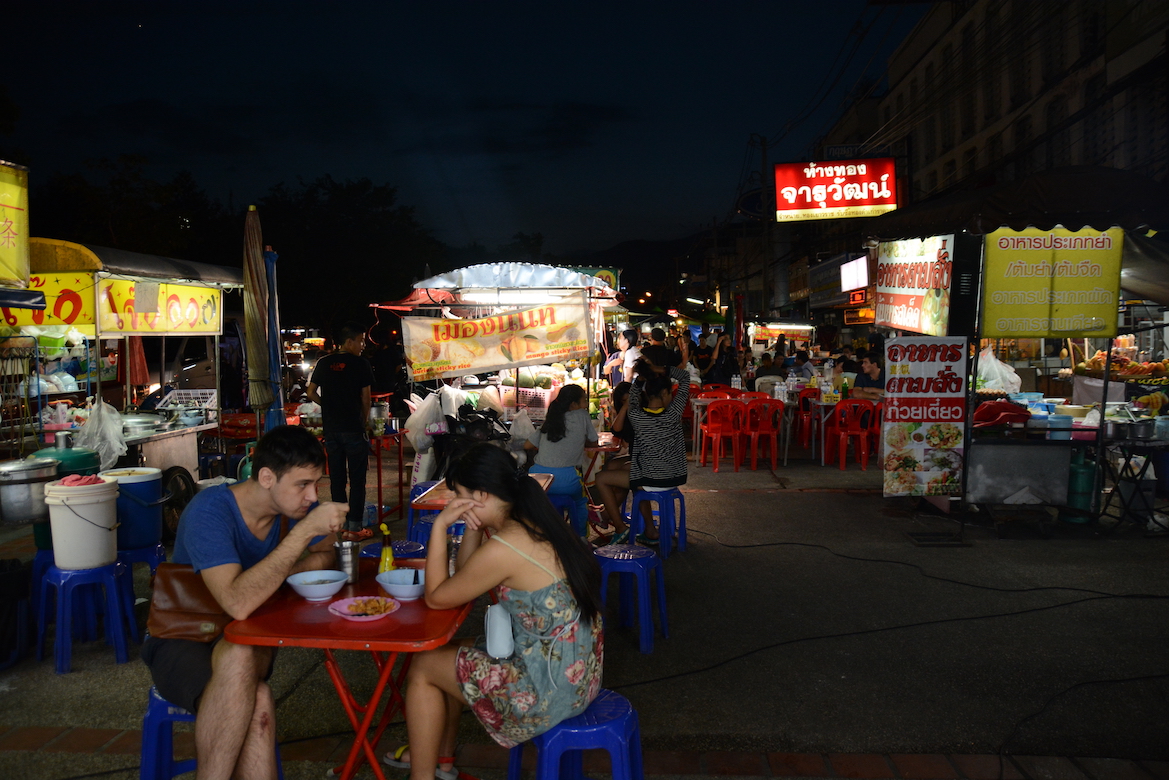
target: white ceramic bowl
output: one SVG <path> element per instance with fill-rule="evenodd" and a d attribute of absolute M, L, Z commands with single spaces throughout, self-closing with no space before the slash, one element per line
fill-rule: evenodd
<path fill-rule="evenodd" d="M 425 571 L 409 568 L 400 568 L 378 574 L 376 579 L 379 584 L 388 594 L 394 598 L 405 601 L 418 599 L 423 595 L 425 588 Z M 418 577 L 418 584 L 413 584 L 415 573 Z"/>
<path fill-rule="evenodd" d="M 314 570 L 294 574 L 290 576 L 286 580 L 298 594 L 310 601 L 321 601 L 328 600 L 345 586 L 347 577 L 344 572 L 337 570 Z"/>

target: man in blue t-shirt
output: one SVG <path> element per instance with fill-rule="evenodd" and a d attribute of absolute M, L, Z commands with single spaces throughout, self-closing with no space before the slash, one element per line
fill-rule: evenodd
<path fill-rule="evenodd" d="M 864 356 L 861 361 L 861 371 L 856 378 L 855 386 L 849 397 L 877 401 L 883 399 L 885 392 L 885 380 L 880 354 L 869 353 Z"/>
<path fill-rule="evenodd" d="M 254 448 L 252 478 L 233 486 L 217 486 L 198 493 L 181 515 L 173 557 L 175 563 L 192 565 L 226 613 L 243 620 L 272 595 L 292 572 L 333 568 L 332 535 L 344 528 L 346 504 L 327 502 L 317 504 L 317 484 L 323 473 L 325 455 L 318 440 L 302 427 L 279 426 L 263 436 Z M 140 651 L 161 697 L 196 714 L 196 750 L 200 777 L 275 777 L 275 705 L 266 680 L 271 672 L 275 649 L 232 644 L 219 637 L 210 643 L 148 637 Z"/>

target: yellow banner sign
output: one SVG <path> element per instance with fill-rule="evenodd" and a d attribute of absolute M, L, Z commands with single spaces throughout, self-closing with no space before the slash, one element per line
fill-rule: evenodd
<path fill-rule="evenodd" d="M 150 283 L 99 278 L 97 292 L 98 327 L 101 334 L 131 333 L 145 335 L 169 335 L 193 333 L 212 334 L 222 332 L 221 291 L 215 288 L 164 283 Z M 142 295 L 150 296 L 150 300 L 143 300 Z"/>
<path fill-rule="evenodd" d="M 405 350 L 414 381 L 481 373 L 509 368 L 544 364 L 588 357 L 592 347 L 587 308 L 582 300 L 577 302 L 552 304 L 502 313 L 482 319 L 445 319 L 406 316 L 402 319 Z"/>
<path fill-rule="evenodd" d="M 6 325 L 17 327 L 28 325 L 43 326 L 65 325 L 76 328 L 86 335 L 94 336 L 94 277 L 92 273 L 82 272 L 54 272 L 32 275 L 29 279 L 28 288 L 45 294 L 46 307 L 43 311 L 17 308 L 0 308 Z"/>
<path fill-rule="evenodd" d="M 28 170 L 0 163 L 0 286 L 23 288 L 28 285 L 30 268 L 28 217 Z"/>
<path fill-rule="evenodd" d="M 1089 228 L 1075 232 L 1060 228 L 1045 231 L 1035 228 L 1018 231 L 1003 228 L 986 236 L 982 336 L 1026 338 L 1113 337 L 1117 332 L 1123 230 L 1118 228 L 1101 231 Z"/>

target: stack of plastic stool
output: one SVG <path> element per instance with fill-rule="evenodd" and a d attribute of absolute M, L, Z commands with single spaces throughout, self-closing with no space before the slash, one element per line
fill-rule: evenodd
<path fill-rule="evenodd" d="M 97 629 L 97 617 L 102 614 L 102 594 L 100 588 L 85 586 L 84 596 L 74 599 L 73 611 L 74 631 L 76 638 L 82 641 L 93 641 L 99 637 Z M 53 550 L 37 550 L 34 557 L 30 582 L 30 604 L 34 618 L 40 619 L 40 605 L 41 585 L 49 569 L 55 562 Z"/>
<path fill-rule="evenodd" d="M 118 550 L 117 561 L 125 566 L 120 577 L 120 585 L 129 601 L 130 607 L 127 617 L 130 628 L 135 641 L 140 641 L 140 636 L 136 622 L 133 606 L 136 602 L 133 585 L 133 563 L 147 563 L 150 567 L 152 577 L 157 569 L 159 564 L 166 561 L 165 547 L 161 544 L 157 545 L 127 550 Z"/>
<path fill-rule="evenodd" d="M 629 701 L 620 695 L 603 689 L 585 711 L 580 715 L 563 721 L 530 741 L 537 749 L 536 780 L 584 780 L 582 756 L 581 751 L 589 749 L 605 749 L 610 754 L 612 780 L 643 780 L 644 775 L 638 718 Z M 521 780 L 523 744 L 511 748 L 509 757 L 508 780 Z"/>
<path fill-rule="evenodd" d="M 636 585 L 636 590 L 639 632 L 639 648 L 644 654 L 653 652 L 654 630 L 650 591 L 649 575 L 651 571 L 656 572 L 660 628 L 663 637 L 668 637 L 668 627 L 663 567 L 661 559 L 654 550 L 636 545 L 615 544 L 597 548 L 594 552 L 600 566 L 602 575 L 600 600 L 605 601 L 609 576 L 613 573 L 621 574 L 620 609 L 620 624 L 624 627 L 631 626 L 635 602 L 631 586 Z"/>
<path fill-rule="evenodd" d="M 63 570 L 54 565 L 50 566 L 40 585 L 39 610 L 37 617 L 37 659 L 42 660 L 50 606 L 48 588 L 52 585 L 56 590 L 56 632 L 54 649 L 56 672 L 61 675 L 71 670 L 71 656 L 74 590 L 78 585 L 97 585 L 105 589 L 104 620 L 107 639 L 113 644 L 117 663 L 126 663 L 128 659 L 124 622 L 133 605 L 127 603 L 125 592 L 119 585 L 120 569 L 124 565 L 117 562 L 89 569 Z"/>
<path fill-rule="evenodd" d="M 431 522 L 438 512 L 420 510 L 417 516 L 412 505 L 414 500 L 438 483 L 437 481 L 423 481 L 413 486 L 410 491 L 407 519 L 407 539 L 424 544 L 429 542 Z"/>
<path fill-rule="evenodd" d="M 197 763 L 196 758 L 176 762 L 173 757 L 173 724 L 177 722 L 194 723 L 196 715 L 167 701 L 158 694 L 153 686 L 149 693 L 148 707 L 143 719 L 140 766 L 140 780 L 168 780 L 178 775 L 194 771 Z M 279 778 L 283 778 L 282 765 L 277 745 L 276 752 L 276 762 Z"/>
<path fill-rule="evenodd" d="M 668 558 L 676 535 L 678 551 L 685 551 L 687 542 L 685 501 L 678 487 L 663 491 L 648 491 L 640 489 L 633 492 L 630 516 L 630 526 L 638 533 L 643 533 L 643 520 L 639 508 L 642 501 L 655 502 L 658 507 L 660 550 L 663 558 Z M 675 514 L 675 500 L 680 506 Z"/>

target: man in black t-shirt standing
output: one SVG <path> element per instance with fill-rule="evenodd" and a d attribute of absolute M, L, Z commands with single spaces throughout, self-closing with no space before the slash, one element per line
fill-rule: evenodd
<path fill-rule="evenodd" d="M 338 334 L 339 351 L 320 359 L 313 370 L 306 393 L 311 400 L 321 405 L 324 439 L 330 480 L 331 500 L 346 503 L 346 476 L 348 472 L 349 494 L 345 539 L 353 540 L 372 537 L 374 531 L 362 528 L 369 450 L 369 441 L 366 429 L 370 411 L 373 376 L 369 362 L 360 356 L 365 342 L 363 328 L 349 321 L 343 325 Z"/>

